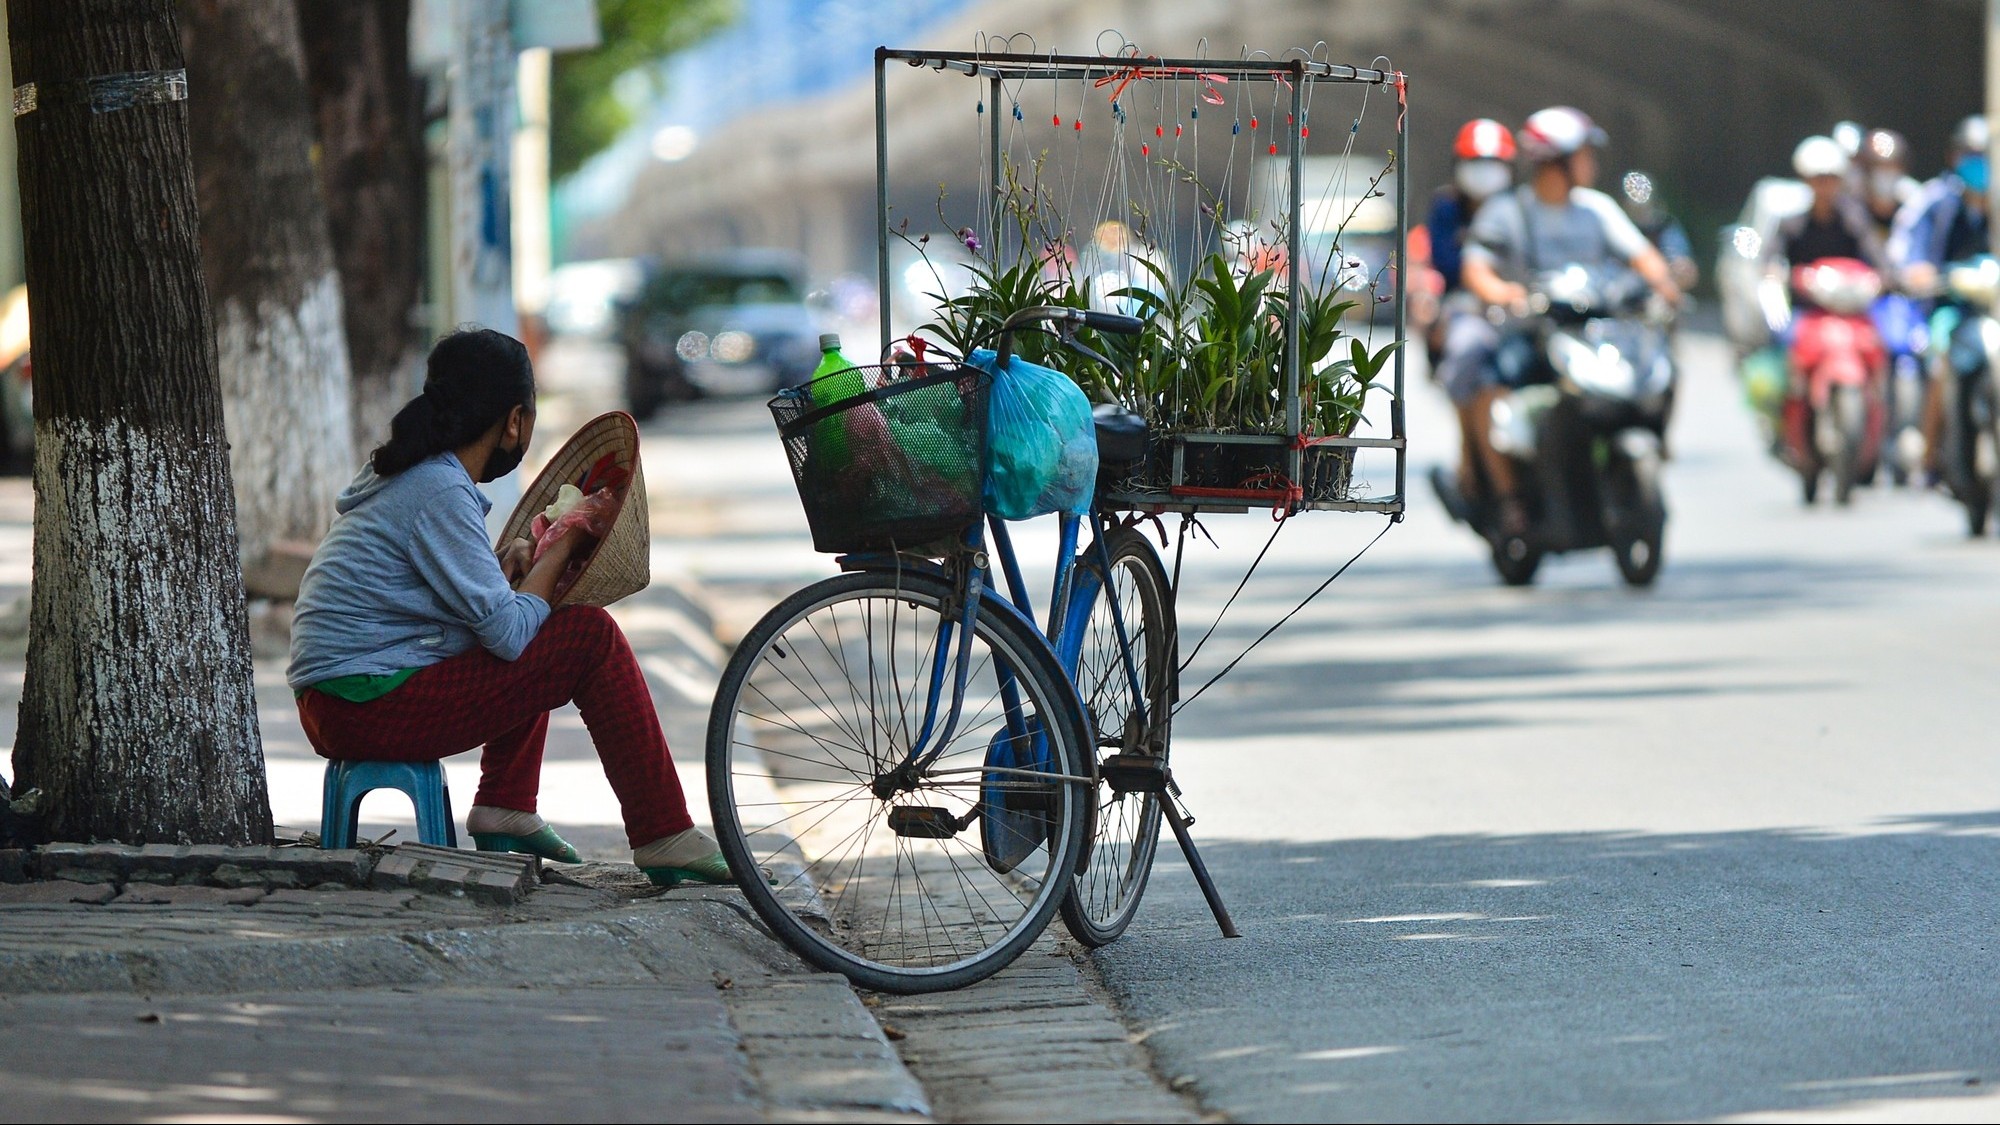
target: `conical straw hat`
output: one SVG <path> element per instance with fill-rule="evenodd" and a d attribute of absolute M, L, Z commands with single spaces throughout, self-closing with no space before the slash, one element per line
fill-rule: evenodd
<path fill-rule="evenodd" d="M 650 583 L 650 537 L 646 489 L 639 453 L 639 437 L 635 421 L 629 414 L 615 411 L 601 415 L 585 424 L 550 460 L 526 491 L 502 530 L 501 543 L 529 536 L 533 518 L 554 501 L 561 484 L 581 485 L 586 474 L 606 454 L 613 455 L 615 465 L 630 472 L 630 480 L 611 529 L 588 558 L 579 576 L 568 588 L 557 590 L 553 605 L 607 606 L 645 588 Z"/>

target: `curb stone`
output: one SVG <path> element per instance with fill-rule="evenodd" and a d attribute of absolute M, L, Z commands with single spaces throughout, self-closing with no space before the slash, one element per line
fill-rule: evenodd
<path fill-rule="evenodd" d="M 904 1063 L 937 1099 L 936 1112 L 953 1122 L 1080 1122 L 1123 1121 L 1198 1122 L 1205 1119 L 1196 1105 L 1157 1076 L 1149 1055 L 1114 1010 L 1096 996 L 1083 968 L 1050 937 L 1044 937 L 997 976 L 955 992 L 908 996 L 872 994 L 865 1000 L 880 1022 L 892 1029 Z"/>
<path fill-rule="evenodd" d="M 154 844 L 145 845 L 54 843 L 29 851 L 0 852 L 0 884 L 27 884 L 30 876 L 49 881 L 107 886 L 114 894 L 138 886 L 175 886 L 270 891 L 328 886 L 418 891 L 504 906 L 518 904 L 540 885 L 542 869 L 540 857 L 513 853 L 489 853 L 411 843 L 394 846 L 381 853 L 361 849 L 323 850 L 317 848 Z M 179 899 L 145 898 L 148 903 L 218 901 L 247 902 L 255 899 L 190 895 Z M 11 894 L 0 894 L 0 902 L 51 901 Z"/>
<path fill-rule="evenodd" d="M 374 866 L 373 856 L 362 850 L 325 850 L 290 847 L 149 844 L 139 846 L 119 844 L 50 843 L 26 854 L 25 870 L 42 878 L 97 883 L 211 883 L 224 886 L 300 887 L 328 883 L 363 886 Z"/>

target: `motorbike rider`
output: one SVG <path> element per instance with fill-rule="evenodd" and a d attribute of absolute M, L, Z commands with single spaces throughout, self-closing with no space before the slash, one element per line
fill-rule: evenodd
<path fill-rule="evenodd" d="M 1892 243 L 1902 265 L 1902 285 L 1915 296 L 1936 294 L 1945 265 L 1991 252 L 1987 210 L 1989 182 L 1987 150 L 1990 134 L 1985 117 L 1975 114 L 1961 121 L 1953 135 L 1953 167 L 1926 185 L 1898 217 L 1898 232 Z M 1944 379 L 1931 378 L 1925 399 L 1922 427 L 1926 447 L 1924 469 L 1932 483 L 1940 479 L 1942 439 L 1945 421 Z M 1954 349 L 1948 346 L 1962 319 L 1962 310 L 1949 300 L 1941 302 L 1932 317 L 1930 333 L 1936 363 L 1952 363 Z"/>
<path fill-rule="evenodd" d="M 1887 279 L 1890 267 L 1882 244 L 1866 206 L 1849 188 L 1850 159 L 1839 143 L 1827 136 L 1812 136 L 1800 142 L 1793 152 L 1794 172 L 1812 188 L 1812 202 L 1807 211 L 1783 220 L 1766 250 L 1767 271 L 1775 272 L 1781 264 L 1794 267 L 1829 257 L 1863 260 Z M 1794 304 L 1807 300 L 1804 294 L 1794 292 Z"/>
<path fill-rule="evenodd" d="M 1467 121 L 1457 133 L 1454 146 L 1453 180 L 1433 194 L 1426 224 L 1432 244 L 1432 264 L 1442 276 L 1448 293 L 1462 290 L 1462 253 L 1467 229 L 1484 201 L 1514 185 L 1513 162 L 1518 151 L 1513 133 L 1499 122 L 1487 117 Z"/>
<path fill-rule="evenodd" d="M 1896 216 L 1906 202 L 1922 188 L 1908 173 L 1908 140 L 1896 130 L 1877 128 L 1868 132 L 1856 157 L 1857 187 L 1878 235 L 1885 243 L 1891 234 Z"/>
<path fill-rule="evenodd" d="M 1427 221 L 1432 266 L 1443 284 L 1438 316 L 1428 335 L 1434 374 L 1463 412 L 1482 381 L 1479 370 L 1498 344 L 1497 329 L 1484 317 L 1484 306 L 1464 288 L 1462 276 L 1463 253 L 1469 228 L 1484 201 L 1512 187 L 1517 146 L 1512 131 L 1495 119 L 1480 118 L 1465 122 L 1455 138 L 1453 181 L 1434 193 Z M 1462 426 L 1467 436 L 1461 447 L 1461 481 L 1468 480 L 1476 453 L 1469 436 L 1476 426 Z"/>
<path fill-rule="evenodd" d="M 1532 113 L 1516 136 L 1520 151 L 1532 167 L 1528 183 L 1490 199 L 1474 219 L 1465 250 L 1462 274 L 1465 287 L 1487 305 L 1520 318 L 1531 313 L 1529 281 L 1539 274 L 1573 265 L 1596 267 L 1622 262 L 1632 267 L 1663 300 L 1678 305 L 1681 295 L 1664 257 L 1610 197 L 1589 187 L 1597 176 L 1597 150 L 1606 143 L 1606 134 L 1582 110 L 1560 105 Z M 1510 393 L 1494 361 L 1497 344 L 1480 358 L 1478 383 L 1455 395 L 1467 444 L 1474 451 L 1498 502 L 1502 534 L 1516 537 L 1527 531 L 1527 516 L 1519 500 L 1511 461 L 1492 447 L 1489 424 L 1493 403 Z"/>
<path fill-rule="evenodd" d="M 1925 240 L 1933 236 L 1931 217 L 1939 213 L 1939 207 L 1953 207 L 1952 220 L 1956 218 L 1955 206 L 1948 201 L 1963 195 L 1966 184 L 1959 167 L 1974 156 L 1982 158 L 1977 162 L 1982 175 L 1990 138 L 1990 129 L 1985 115 L 1973 114 L 1962 119 L 1953 129 L 1947 166 L 1940 174 L 1921 184 L 1897 213 L 1887 245 L 1888 256 L 1901 268 L 1900 281 L 1907 291 L 1921 295 L 1933 294 L 1937 284 L 1936 259 L 1924 253 L 1927 249 L 1916 236 L 1915 228 L 1922 222 L 1926 227 Z"/>

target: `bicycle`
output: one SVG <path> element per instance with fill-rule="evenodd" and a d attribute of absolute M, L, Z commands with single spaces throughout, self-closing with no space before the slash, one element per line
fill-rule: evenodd
<path fill-rule="evenodd" d="M 1226 935 L 1236 934 L 1187 833 L 1168 762 L 1178 654 L 1171 582 L 1152 544 L 1105 507 L 1062 517 L 1046 624 L 1038 624 L 1005 521 L 985 515 L 978 501 L 983 454 L 985 374 L 967 365 L 918 363 L 870 369 L 866 395 L 814 408 L 808 391 L 772 401 L 795 408 L 780 421 L 819 549 L 839 551 L 843 573 L 798 591 L 770 611 L 745 636 L 722 674 L 708 729 L 708 785 L 718 842 L 741 881 L 748 903 L 779 938 L 812 963 L 877 991 L 914 992 L 959 988 L 999 971 L 1037 938 L 1058 912 L 1074 938 L 1092 948 L 1116 939 L 1132 921 L 1149 877 L 1163 820 L 1171 827 Z M 841 412 L 867 409 L 930 445 L 882 441 L 882 463 L 868 466 L 868 497 L 826 491 L 813 461 L 860 456 L 847 444 L 876 425 L 827 430 Z M 1015 330 L 1047 321 L 1067 340 L 1076 327 L 1134 334 L 1141 322 L 1115 314 L 1042 306 L 1013 314 L 999 329 L 995 368 L 1005 367 Z M 919 477 L 919 460 L 957 485 L 895 492 L 898 473 Z M 858 507 L 871 512 L 866 530 L 845 523 Z"/>

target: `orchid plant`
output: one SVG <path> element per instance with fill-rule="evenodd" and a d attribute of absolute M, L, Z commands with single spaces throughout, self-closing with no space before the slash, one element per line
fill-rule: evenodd
<path fill-rule="evenodd" d="M 1067 371 L 1095 401 L 1115 403 L 1142 414 L 1158 433 L 1285 433 L 1289 428 L 1285 397 L 1287 319 L 1298 317 L 1301 421 L 1306 436 L 1347 436 L 1361 423 L 1367 396 L 1377 385 L 1396 345 L 1374 349 L 1342 327 L 1343 319 L 1373 296 L 1335 283 L 1340 230 L 1318 274 L 1323 283 L 1294 285 L 1282 260 L 1268 268 L 1251 268 L 1220 253 L 1207 253 L 1184 281 L 1177 281 L 1160 253 L 1143 245 L 1146 216 L 1134 211 L 1136 234 L 1144 251 L 1128 253 L 1130 285 L 1094 295 L 1090 276 L 1078 276 L 1072 233 L 1060 220 L 1037 160 L 1027 171 L 1007 165 L 994 213 L 997 246 L 985 246 L 971 228 L 957 228 L 956 239 L 974 257 L 971 286 L 960 295 L 947 296 L 938 267 L 937 317 L 919 329 L 961 356 L 992 342 L 1001 323 L 1016 310 L 1042 304 L 1083 309 L 1112 303 L 1141 317 L 1147 328 L 1136 336 L 1079 331 L 1077 341 L 1112 361 L 1108 365 L 1088 359 L 1043 333 L 1018 333 L 1014 352 L 1031 362 Z M 1220 242 L 1222 203 L 1211 195 L 1201 208 Z M 907 221 L 895 232 L 929 262 L 929 235 L 910 237 Z M 1268 223 L 1270 247 L 1285 245 L 1286 228 Z M 1393 162 L 1368 187 L 1377 194 Z M 1176 169 L 1188 183 L 1200 184 L 1191 171 Z M 939 218 L 945 220 L 945 193 L 940 187 Z"/>

